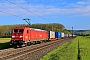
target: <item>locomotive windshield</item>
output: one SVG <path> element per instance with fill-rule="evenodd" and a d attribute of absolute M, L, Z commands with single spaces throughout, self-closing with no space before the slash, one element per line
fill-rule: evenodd
<path fill-rule="evenodd" d="M 17 31 L 15 28 L 14 33 L 18 33 L 18 29 Z"/>
<path fill-rule="evenodd" d="M 19 30 L 19 33 L 23 33 L 23 30 Z"/>
<path fill-rule="evenodd" d="M 16 29 L 15 28 L 14 33 L 23 33 L 24 30 L 22 29 L 18 29 L 20 30 Z"/>

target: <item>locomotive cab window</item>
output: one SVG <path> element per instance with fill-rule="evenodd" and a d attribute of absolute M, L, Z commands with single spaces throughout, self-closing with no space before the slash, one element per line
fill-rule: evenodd
<path fill-rule="evenodd" d="M 22 29 L 18 31 L 20 32 L 18 33 L 23 33 L 24 30 Z"/>
<path fill-rule="evenodd" d="M 18 30 L 16 29 L 12 32 L 14 33 L 18 33 Z"/>
<path fill-rule="evenodd" d="M 28 29 L 27 32 L 28 34 Z"/>

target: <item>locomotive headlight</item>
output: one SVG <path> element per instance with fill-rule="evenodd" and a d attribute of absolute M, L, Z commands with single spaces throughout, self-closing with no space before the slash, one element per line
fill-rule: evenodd
<path fill-rule="evenodd" d="M 15 36 L 12 36 L 12 38 L 15 38 Z"/>
<path fill-rule="evenodd" d="M 20 36 L 21 39 L 23 36 Z"/>

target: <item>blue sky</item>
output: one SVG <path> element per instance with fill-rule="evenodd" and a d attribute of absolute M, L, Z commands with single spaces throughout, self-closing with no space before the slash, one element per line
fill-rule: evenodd
<path fill-rule="evenodd" d="M 20 24 L 28 24 L 24 21 L 22 20 L 25 18 L 29 18 L 32 24 L 37 23 L 59 23 L 64 25 L 67 29 L 71 29 L 72 25 L 73 26 L 75 30 L 85 29 L 89 29 L 90 31 L 90 19 L 89 21 L 90 17 L 90 0 L 0 0 L 0 25 Z M 17 5 L 19 6 L 16 6 Z"/>

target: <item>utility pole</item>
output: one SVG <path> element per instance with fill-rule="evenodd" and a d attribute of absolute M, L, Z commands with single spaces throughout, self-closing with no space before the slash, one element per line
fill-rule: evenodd
<path fill-rule="evenodd" d="M 22 20 L 25 20 L 29 25 L 30 26 L 31 25 L 30 20 L 31 19 L 26 18 Z"/>
<path fill-rule="evenodd" d="M 72 38 L 73 36 L 73 26 L 72 28 Z"/>
<path fill-rule="evenodd" d="M 52 32 L 53 30 L 53 22 L 52 24 Z"/>

